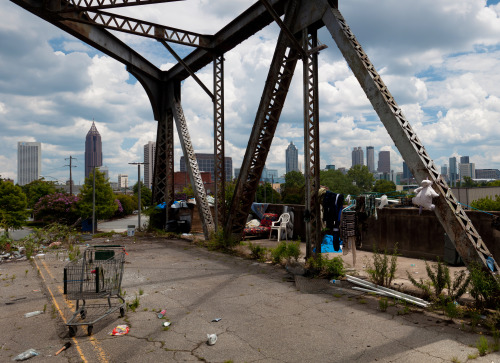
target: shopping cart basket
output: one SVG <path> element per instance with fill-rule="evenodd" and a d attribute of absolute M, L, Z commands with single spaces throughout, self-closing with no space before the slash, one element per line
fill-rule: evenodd
<path fill-rule="evenodd" d="M 91 335 L 95 323 L 119 309 L 121 318 L 125 313 L 125 300 L 120 294 L 125 254 L 124 246 L 101 246 L 97 245 L 88 247 L 84 252 L 81 259 L 68 263 L 64 269 L 64 293 L 68 299 L 77 301 L 73 316 L 67 322 L 70 338 L 76 335 L 78 325 L 87 325 L 87 334 Z M 107 299 L 107 303 L 97 303 L 87 304 L 86 301 L 95 299 Z"/>

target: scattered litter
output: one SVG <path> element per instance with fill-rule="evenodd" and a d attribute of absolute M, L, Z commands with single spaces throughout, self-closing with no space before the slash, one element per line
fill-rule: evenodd
<path fill-rule="evenodd" d="M 335 284 L 340 285 L 341 283 L 341 281 L 337 279 L 333 279 L 329 282 L 332 284 Z"/>
<path fill-rule="evenodd" d="M 164 328 L 165 327 L 167 327 L 171 325 L 171 322 L 167 322 L 169 321 L 163 323 Z"/>
<path fill-rule="evenodd" d="M 212 322 L 218 322 L 223 318 L 216 318 L 211 321 Z"/>
<path fill-rule="evenodd" d="M 214 345 L 216 343 L 217 339 L 217 335 L 215 334 L 207 334 L 207 344 L 210 345 Z"/>
<path fill-rule="evenodd" d="M 36 290 L 32 290 L 32 292 L 40 292 L 40 290 L 38 289 L 34 289 Z"/>
<path fill-rule="evenodd" d="M 25 316 L 25 318 L 29 318 L 37 315 L 43 314 L 43 311 L 35 311 L 33 312 L 27 313 L 23 316 Z"/>
<path fill-rule="evenodd" d="M 45 255 L 46 254 L 40 253 L 35 256 L 37 257 L 44 257 Z"/>
<path fill-rule="evenodd" d="M 415 274 L 418 274 L 418 271 L 414 271 Z"/>
<path fill-rule="evenodd" d="M 26 299 L 28 297 L 18 297 L 20 298 L 15 298 L 11 300 L 13 301 L 17 301 Z"/>
<path fill-rule="evenodd" d="M 157 315 L 158 318 L 160 319 L 164 317 L 166 313 L 166 309 L 163 310 L 158 314 Z"/>
<path fill-rule="evenodd" d="M 38 356 L 39 354 L 36 350 L 32 349 L 30 349 L 26 351 L 13 358 L 14 361 L 23 361 L 35 356 Z"/>
<path fill-rule="evenodd" d="M 71 343 L 69 342 L 67 342 L 60 350 L 55 353 L 56 356 L 62 352 L 64 350 L 69 349 L 67 348 L 71 347 Z"/>
<path fill-rule="evenodd" d="M 110 335 L 117 336 L 119 336 L 123 335 L 128 334 L 128 333 L 130 329 L 127 325 L 117 325 L 119 326 L 115 327 Z"/>
<path fill-rule="evenodd" d="M 60 246 L 62 243 L 63 242 L 55 241 L 57 242 L 53 242 L 48 245 L 49 248 L 54 247 Z"/>
<path fill-rule="evenodd" d="M 415 264 L 412 264 L 409 266 L 414 267 L 415 267 Z"/>

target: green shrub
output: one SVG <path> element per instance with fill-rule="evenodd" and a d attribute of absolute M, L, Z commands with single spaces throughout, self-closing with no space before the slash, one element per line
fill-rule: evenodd
<path fill-rule="evenodd" d="M 228 251 L 232 249 L 239 244 L 239 241 L 235 239 L 232 235 L 225 236 L 224 232 L 221 228 L 219 231 L 215 232 L 215 231 L 210 234 L 210 239 L 203 244 L 209 249 L 212 250 L 219 250 Z"/>
<path fill-rule="evenodd" d="M 478 352 L 480 356 L 484 356 L 487 354 L 488 350 L 488 341 L 486 337 L 485 336 L 481 336 L 476 343 L 476 346 L 478 350 Z"/>
<path fill-rule="evenodd" d="M 309 274 L 313 276 L 323 277 L 330 278 L 334 278 L 341 277 L 345 275 L 345 271 L 343 261 L 341 257 L 335 257 L 330 260 L 322 257 L 320 253 L 316 257 L 312 257 L 307 260 L 306 265 Z"/>
<path fill-rule="evenodd" d="M 294 242 L 290 242 L 282 241 L 273 249 L 271 249 L 271 256 L 273 263 L 278 264 L 282 263 L 283 259 L 286 259 L 289 263 L 293 258 L 296 262 L 301 255 L 300 248 L 300 241 Z"/>
<path fill-rule="evenodd" d="M 373 261 L 373 266 L 369 265 L 367 271 L 373 283 L 383 286 L 389 287 L 392 281 L 395 276 L 397 265 L 397 243 L 392 254 L 389 263 L 389 258 L 387 254 L 387 250 L 385 250 L 383 256 L 374 248 Z"/>
<path fill-rule="evenodd" d="M 496 309 L 500 304 L 500 281 L 497 280 L 481 266 L 477 263 L 471 263 L 468 268 L 470 273 L 470 281 L 471 285 L 470 294 L 475 300 L 476 306 L 480 308 L 486 307 Z"/>
<path fill-rule="evenodd" d="M 251 243 L 249 243 L 249 248 L 251 252 L 251 258 L 254 259 L 261 261 L 265 260 L 266 255 L 267 251 L 267 248 L 264 247 L 259 245 L 255 245 Z"/>

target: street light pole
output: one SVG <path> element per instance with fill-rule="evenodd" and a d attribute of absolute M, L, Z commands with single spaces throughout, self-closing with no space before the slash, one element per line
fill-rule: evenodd
<path fill-rule="evenodd" d="M 131 165 L 137 165 L 138 167 L 138 231 L 140 231 L 141 227 L 141 186 L 140 169 L 140 165 L 143 165 L 147 163 L 133 162 L 135 163 L 128 163 Z"/>
<path fill-rule="evenodd" d="M 93 172 L 93 199 L 92 218 L 92 234 L 96 233 L 95 232 L 95 178 L 96 168 L 94 165 Z"/>

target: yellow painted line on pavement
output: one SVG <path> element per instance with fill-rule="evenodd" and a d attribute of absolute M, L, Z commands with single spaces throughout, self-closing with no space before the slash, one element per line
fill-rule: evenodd
<path fill-rule="evenodd" d="M 95 351 L 96 350 L 100 360 L 103 363 L 108 363 L 108 360 L 107 355 L 103 349 L 102 348 L 98 340 L 94 337 L 90 337 L 89 340 L 94 347 Z M 71 310 L 75 309 L 74 305 L 70 300 L 64 299 L 64 300 L 66 304 Z M 43 260 L 41 262 L 49 275 L 53 278 L 54 278 L 49 268 Z M 61 294 L 62 295 L 64 291 L 62 287 L 60 285 L 56 285 L 58 289 Z"/>
<path fill-rule="evenodd" d="M 52 298 L 53 302 L 54 305 L 59 313 L 65 324 L 66 324 L 66 320 L 55 298 L 55 297 L 47 283 L 47 282 L 41 270 L 36 261 L 36 259 L 33 259 L 38 271 L 40 272 L 40 275 L 45 283 L 45 285 L 47 288 Z M 80 347 L 76 338 L 72 336 L 72 339 L 79 354 L 83 362 L 88 363 L 88 362 L 83 353 Z"/>

